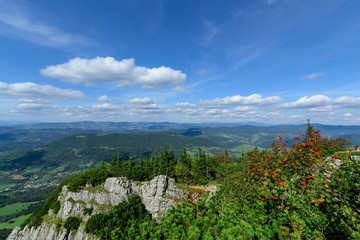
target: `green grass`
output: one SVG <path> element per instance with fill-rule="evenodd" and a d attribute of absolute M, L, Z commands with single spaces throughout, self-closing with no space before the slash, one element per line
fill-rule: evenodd
<path fill-rule="evenodd" d="M 13 214 L 20 211 L 28 208 L 28 206 L 32 204 L 31 202 L 29 203 L 17 203 L 4 206 L 5 207 L 0 208 L 0 216 L 3 216 Z"/>
<path fill-rule="evenodd" d="M 29 167 L 27 168 L 22 172 L 26 174 L 31 173 L 39 173 L 37 172 L 41 171 L 42 167 L 38 167 L 32 168 L 33 167 Z"/>
<path fill-rule="evenodd" d="M 0 170 L 0 176 L 7 176 L 11 175 L 12 171 L 4 171 Z"/>
<path fill-rule="evenodd" d="M 64 172 L 64 171 L 67 166 L 68 165 L 63 164 L 65 165 L 58 166 L 60 167 L 55 168 L 50 171 L 46 171 L 51 174 L 55 174 L 60 172 Z"/>
<path fill-rule="evenodd" d="M 17 184 L 1 184 L 0 187 L 0 191 L 2 191 L 6 189 L 6 188 L 10 188 L 15 186 Z"/>
<path fill-rule="evenodd" d="M 29 217 L 30 217 L 31 214 L 28 214 L 28 215 L 17 217 L 19 218 L 12 219 L 10 220 L 7 222 L 0 223 L 0 229 L 5 229 L 3 228 L 9 229 L 13 229 L 18 226 L 19 226 Z M 10 221 L 13 223 L 9 223 L 9 221 Z M 11 221 L 15 221 L 13 222 Z"/>

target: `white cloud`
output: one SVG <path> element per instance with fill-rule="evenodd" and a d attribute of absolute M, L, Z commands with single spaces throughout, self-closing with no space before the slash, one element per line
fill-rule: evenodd
<path fill-rule="evenodd" d="M 130 111 L 133 115 L 135 113 L 139 115 L 142 113 L 147 114 L 151 113 L 158 114 L 164 111 L 164 109 L 155 104 L 151 98 L 145 98 L 136 98 L 128 100 L 128 102 L 130 105 Z"/>
<path fill-rule="evenodd" d="M 5 1 L 0 1 L 0 34 L 7 36 L 12 37 L 20 38 L 40 45 L 51 46 L 57 46 L 64 47 L 75 45 L 93 45 L 92 41 L 88 40 L 86 37 L 78 35 L 66 33 L 58 29 L 36 19 L 36 16 L 30 16 L 29 12 L 24 6 L 18 5 L 12 1 Z"/>
<path fill-rule="evenodd" d="M 359 96 L 358 98 L 351 96 L 341 96 L 343 97 L 339 97 L 335 99 L 334 99 L 333 103 L 342 107 L 359 107 L 360 105 L 360 100 Z"/>
<path fill-rule="evenodd" d="M 177 107 L 186 108 L 191 108 L 197 106 L 195 104 L 191 104 L 187 102 L 180 102 L 178 103 L 177 103 L 173 106 Z"/>
<path fill-rule="evenodd" d="M 356 124 L 360 116 L 359 108 L 360 98 L 349 96 L 344 96 L 336 98 L 332 98 L 324 95 L 304 96 L 295 101 L 282 104 L 277 103 L 285 100 L 278 97 L 272 97 L 264 98 L 257 94 L 248 96 L 242 96 L 236 95 L 223 98 L 207 99 L 194 103 L 186 102 L 164 103 L 156 104 L 152 98 L 148 97 L 127 99 L 122 105 L 114 104 L 114 100 L 105 95 L 98 97 L 99 104 L 76 106 L 63 106 L 54 104 L 46 98 L 31 98 L 27 97 L 19 98 L 17 105 L 9 107 L 6 115 L 35 119 L 43 121 L 47 119 L 54 121 L 105 120 L 108 121 L 153 121 L 204 122 L 208 121 L 237 122 L 251 121 L 277 124 L 284 123 L 297 123 L 306 122 L 306 119 L 311 119 L 312 122 L 329 123 L 340 123 L 345 120 L 347 124 Z"/>
<path fill-rule="evenodd" d="M 136 105 L 146 105 L 154 103 L 152 102 L 154 101 L 150 98 L 144 97 L 146 98 L 135 98 L 128 100 L 128 103 Z"/>
<path fill-rule="evenodd" d="M 49 104 L 52 102 L 50 101 L 45 99 L 35 98 L 27 99 L 29 98 L 22 98 L 24 99 L 19 99 L 19 102 L 24 103 L 34 103 L 45 104 Z"/>
<path fill-rule="evenodd" d="M 97 105 L 93 105 L 92 107 L 97 110 L 112 110 L 116 109 L 116 106 L 113 105 L 108 103 L 104 103 L 104 104 Z"/>
<path fill-rule="evenodd" d="M 42 110 L 48 108 L 48 105 L 46 104 L 37 103 L 33 103 L 29 102 L 31 103 L 22 103 L 17 106 L 18 111 L 19 110 L 28 111 L 37 111 Z"/>
<path fill-rule="evenodd" d="M 360 107 L 360 98 L 355 97 L 351 96 L 344 96 L 333 99 L 333 98 L 323 95 L 315 95 L 310 97 L 306 96 L 302 97 L 296 101 L 294 102 L 284 103 L 282 106 L 286 108 L 308 108 L 312 111 L 321 111 L 330 110 L 336 108 L 354 108 Z"/>
<path fill-rule="evenodd" d="M 107 97 L 109 96 L 105 95 L 103 95 L 101 96 L 96 98 L 97 101 L 104 102 L 110 102 L 113 100 Z"/>
<path fill-rule="evenodd" d="M 326 73 L 311 73 L 313 74 L 306 75 L 301 77 L 301 79 L 312 79 L 322 76 L 326 75 Z"/>
<path fill-rule="evenodd" d="M 241 106 L 236 108 L 235 107 L 234 111 L 241 112 L 250 111 L 254 109 L 252 106 Z"/>
<path fill-rule="evenodd" d="M 114 99 L 110 98 L 106 95 L 103 95 L 96 98 L 96 100 L 100 102 L 111 103 L 117 104 L 121 104 L 122 102 L 122 101 L 118 99 Z"/>
<path fill-rule="evenodd" d="M 319 106 L 308 108 L 308 111 L 311 112 L 325 112 L 329 113 L 333 111 L 336 108 L 332 105 L 319 105 Z"/>
<path fill-rule="evenodd" d="M 18 97 L 33 98 L 59 99 L 60 100 L 82 99 L 86 98 L 85 94 L 80 91 L 76 90 L 68 89 L 62 89 L 58 88 L 48 85 L 39 85 L 31 82 L 19 83 L 9 84 L 4 82 L 0 82 L 0 95 L 5 95 Z"/>
<path fill-rule="evenodd" d="M 223 109 L 209 109 L 211 110 L 207 111 L 207 114 L 213 115 L 226 114 L 230 112 L 229 110 Z"/>
<path fill-rule="evenodd" d="M 43 76 L 51 78 L 56 78 L 75 84 L 83 84 L 88 86 L 104 82 L 115 82 L 118 87 L 126 87 L 132 85 L 140 85 L 144 88 L 149 89 L 155 89 L 167 85 L 172 85 L 174 90 L 182 89 L 180 85 L 186 81 L 186 75 L 180 71 L 171 69 L 171 68 L 162 66 L 157 68 L 148 68 L 140 66 L 136 66 L 133 58 L 118 61 L 111 57 L 95 57 L 97 58 L 89 59 L 75 58 L 63 64 L 53 66 L 49 66 L 44 69 L 41 69 L 40 72 Z"/>
<path fill-rule="evenodd" d="M 322 106 L 326 105 L 331 104 L 332 100 L 330 97 L 322 95 L 315 95 L 310 97 L 306 96 L 302 97 L 296 101 L 295 102 L 285 103 L 282 106 L 286 108 L 308 108 Z"/>
<path fill-rule="evenodd" d="M 217 98 L 213 100 L 200 100 L 199 105 L 205 107 L 213 108 L 214 107 L 221 107 L 225 108 L 232 107 L 240 105 L 269 105 L 278 103 L 282 101 L 283 101 L 283 99 L 277 96 L 268 97 L 266 98 L 262 98 L 262 96 L 258 94 L 254 94 L 246 97 L 238 95 L 225 97 L 226 98 Z"/>

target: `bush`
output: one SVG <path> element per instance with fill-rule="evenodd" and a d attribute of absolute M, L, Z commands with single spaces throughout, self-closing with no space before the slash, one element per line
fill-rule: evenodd
<path fill-rule="evenodd" d="M 113 211 L 106 213 L 93 215 L 87 222 L 85 226 L 85 231 L 96 235 L 102 239 L 109 239 L 111 235 L 113 237 L 117 236 L 117 239 L 129 239 L 128 234 L 140 236 L 141 234 L 140 227 L 141 223 L 146 222 L 149 224 L 153 224 L 151 219 L 151 215 L 147 211 L 139 196 L 134 195 L 129 197 L 128 202 L 125 201 L 121 203 L 114 207 Z"/>
<path fill-rule="evenodd" d="M 105 166 L 102 167 L 88 170 L 83 173 L 76 175 L 69 180 L 68 185 L 68 190 L 74 192 L 81 190 L 82 187 L 86 186 L 86 184 L 90 184 L 93 186 L 98 185 L 104 182 L 107 178 L 111 176 L 109 172 L 106 168 Z"/>
<path fill-rule="evenodd" d="M 55 215 L 56 214 L 59 212 L 60 208 L 61 207 L 60 202 L 59 200 L 56 200 L 51 204 L 50 209 L 52 209 Z"/>
<path fill-rule="evenodd" d="M 353 239 L 359 239 L 360 233 L 360 213 L 359 209 L 360 199 L 360 186 L 359 182 L 360 170 L 360 161 L 353 160 L 342 165 L 340 169 L 334 172 L 331 177 L 331 187 L 335 194 L 335 201 L 332 205 L 327 205 L 325 210 L 331 220 L 329 227 L 326 232 L 328 239 L 335 239 L 336 237 L 346 239 L 346 236 L 352 236 Z"/>
<path fill-rule="evenodd" d="M 71 230 L 77 230 L 82 222 L 82 220 L 76 217 L 71 216 L 67 218 L 64 224 L 64 228 L 65 228 L 70 231 Z"/>

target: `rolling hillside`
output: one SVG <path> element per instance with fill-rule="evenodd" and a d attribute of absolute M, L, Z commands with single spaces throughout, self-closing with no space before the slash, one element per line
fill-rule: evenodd
<path fill-rule="evenodd" d="M 2 184 L 9 184 L 20 187 L 27 184 L 57 183 L 68 176 L 77 173 L 94 166 L 98 165 L 103 161 L 110 161 L 111 157 L 120 153 L 126 161 L 131 157 L 136 159 L 142 154 L 149 155 L 158 148 L 159 152 L 165 145 L 174 147 L 175 152 L 179 153 L 182 147 L 186 147 L 191 152 L 201 147 L 214 154 L 219 153 L 224 150 L 219 145 L 208 139 L 202 138 L 192 138 L 178 135 L 174 133 L 166 132 L 160 133 L 138 134 L 84 134 L 67 137 L 53 142 L 42 147 L 35 148 L 28 150 L 21 150 L 13 152 L 4 153 L 0 155 L 0 180 Z"/>

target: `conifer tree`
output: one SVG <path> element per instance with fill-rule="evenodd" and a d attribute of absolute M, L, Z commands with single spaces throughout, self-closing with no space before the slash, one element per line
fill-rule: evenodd
<path fill-rule="evenodd" d="M 193 168 L 193 175 L 197 178 L 199 182 L 203 182 L 206 181 L 207 177 L 206 155 L 205 154 L 199 146 L 198 151 L 198 157 L 194 160 L 192 170 Z"/>
<path fill-rule="evenodd" d="M 184 147 L 183 147 L 180 154 L 179 163 L 182 163 L 183 164 L 190 169 L 191 167 L 191 158 L 189 154 L 187 153 L 187 149 Z"/>

